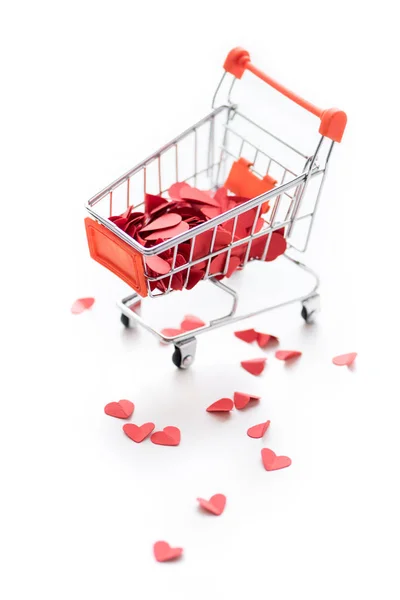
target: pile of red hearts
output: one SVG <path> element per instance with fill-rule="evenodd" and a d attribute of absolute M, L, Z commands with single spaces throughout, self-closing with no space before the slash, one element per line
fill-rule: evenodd
<path fill-rule="evenodd" d="M 121 215 L 109 217 L 111 221 L 146 248 L 151 247 L 185 232 L 249 200 L 250 199 L 228 194 L 228 189 L 221 187 L 216 192 L 199 190 L 185 183 L 175 183 L 169 189 L 170 200 L 164 197 L 145 194 L 144 212 L 134 211 L 133 205 Z M 193 241 L 194 245 L 191 260 L 199 262 L 191 268 L 188 276 L 186 268 L 173 275 L 171 285 L 173 290 L 191 289 L 205 277 L 208 260 L 201 261 L 211 250 L 215 252 L 227 248 L 232 243 L 248 237 L 252 232 L 258 209 L 254 207 L 238 216 L 234 235 L 234 219 L 230 219 L 218 226 L 213 244 L 214 229 L 198 234 Z M 221 279 L 225 271 L 228 278 L 243 262 L 247 249 L 247 241 L 231 249 L 228 266 L 226 267 L 227 251 L 215 256 L 210 263 L 209 274 Z M 174 250 L 170 249 L 156 256 L 146 258 L 148 273 L 151 278 L 167 275 L 172 267 Z M 285 252 L 286 246 L 283 228 L 272 233 L 272 237 L 265 261 L 273 260 Z M 175 268 L 183 266 L 189 262 L 191 254 L 191 240 L 179 244 L 175 262 Z M 268 242 L 269 233 L 253 241 L 249 254 L 249 259 L 260 259 Z M 166 291 L 169 284 L 169 277 L 152 282 L 151 288 Z M 259 216 L 254 229 L 254 233 L 260 232 L 266 221 Z M 268 203 L 264 203 L 262 210 L 265 214 L 269 209 Z"/>

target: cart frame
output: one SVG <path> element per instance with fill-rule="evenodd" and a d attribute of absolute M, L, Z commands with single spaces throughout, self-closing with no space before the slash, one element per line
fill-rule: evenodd
<path fill-rule="evenodd" d="M 225 70 L 214 95 L 212 112 L 109 185 L 87 202 L 86 210 L 99 226 L 106 228 L 143 262 L 143 275 L 142 286 L 136 286 L 91 251 L 91 256 L 112 270 L 138 290 L 118 302 L 122 323 L 126 326 L 141 325 L 161 341 L 175 346 L 172 362 L 180 368 L 187 368 L 193 363 L 196 347 L 196 337 L 204 332 L 249 318 L 276 308 L 299 302 L 302 306 L 301 315 L 307 323 L 312 322 L 319 309 L 319 278 L 311 269 L 288 253 L 293 249 L 303 254 L 307 249 L 334 144 L 341 141 L 347 120 L 344 112 L 337 109 L 322 110 L 289 91 L 254 66 L 245 50 L 237 48 L 229 53 L 224 65 Z M 271 166 L 281 170 L 275 187 L 177 236 L 149 248 L 144 247 L 119 228 L 98 210 L 98 206 L 107 204 L 109 215 L 113 213 L 113 195 L 122 188 L 128 208 L 131 203 L 131 180 L 138 177 L 143 178 L 143 191 L 147 191 L 147 174 L 150 167 L 156 165 L 158 193 L 163 195 L 169 187 L 163 188 L 163 156 L 174 154 L 173 182 L 180 181 L 197 184 L 199 179 L 207 178 L 214 190 L 225 181 L 224 171 L 231 162 L 243 160 L 243 148 L 253 148 L 254 155 L 249 163 L 249 172 L 259 180 L 270 177 Z M 250 253 L 254 241 L 260 238 L 266 241 L 260 260 L 266 260 L 273 233 L 282 229 L 288 246 L 284 256 L 294 267 L 302 269 L 313 277 L 313 285 L 307 294 L 297 295 L 283 302 L 270 305 L 246 314 L 237 314 L 238 294 L 234 289 L 215 277 L 226 275 L 232 251 L 238 246 L 244 246 L 246 250 L 240 266 L 244 267 L 251 258 Z M 142 296 L 158 297 L 172 292 L 172 277 L 182 271 L 187 286 L 191 268 L 205 261 L 207 265 L 204 279 L 208 280 L 232 298 L 232 306 L 228 313 L 210 321 L 202 327 L 171 337 L 154 328 L 140 316 L 140 302 Z M 249 70 L 278 91 L 321 119 L 320 137 L 313 155 L 308 156 L 243 114 L 231 98 L 236 81 L 241 78 L 245 70 Z M 240 132 L 236 124 L 245 125 L 284 149 L 304 164 L 297 172 Z M 151 277 L 146 266 L 146 257 L 158 255 L 169 250 L 173 252 L 172 268 L 168 274 Z M 180 145 L 191 139 L 193 143 L 193 171 L 180 180 Z M 233 240 L 239 216 L 249 211 L 255 211 L 254 223 L 248 236 L 237 241 Z M 233 220 L 232 241 L 228 246 L 214 250 L 214 243 L 218 226 Z M 193 252 L 199 234 L 213 230 L 211 250 L 195 260 Z M 198 137 L 205 127 L 208 132 L 207 160 L 200 165 Z M 189 260 L 183 265 L 177 266 L 176 259 L 179 245 L 189 241 L 191 249 Z M 233 76 L 225 103 L 215 108 L 217 97 L 226 79 Z M 302 221 L 307 224 L 302 245 L 296 245 L 293 240 L 295 226 Z M 311 180 L 317 180 L 310 209 L 301 212 Z M 256 231 L 256 223 L 262 214 L 262 208 L 266 202 L 270 203 L 271 211 L 261 230 Z M 219 272 L 211 272 L 212 260 L 221 254 L 226 255 L 225 266 Z M 222 118 L 221 144 L 216 148 L 216 122 Z M 267 167 L 261 172 L 257 170 L 257 159 L 266 157 Z M 166 281 L 163 293 L 154 290 L 154 282 Z M 238 151 L 234 152 L 228 142 L 237 136 L 239 143 Z"/>

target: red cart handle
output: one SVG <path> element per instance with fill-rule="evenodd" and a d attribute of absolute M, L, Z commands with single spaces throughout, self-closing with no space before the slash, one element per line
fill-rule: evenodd
<path fill-rule="evenodd" d="M 224 63 L 224 69 L 233 75 L 239 80 L 246 69 L 250 71 L 255 75 L 288 98 L 321 119 L 319 131 L 322 135 L 327 137 L 336 142 L 341 142 L 347 121 L 346 113 L 336 108 L 324 110 L 305 100 L 279 83 L 252 64 L 249 53 L 242 48 L 238 47 L 230 51 Z"/>

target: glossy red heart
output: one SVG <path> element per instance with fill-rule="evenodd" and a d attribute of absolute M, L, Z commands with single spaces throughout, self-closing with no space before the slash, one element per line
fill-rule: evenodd
<path fill-rule="evenodd" d="M 126 435 L 132 440 L 138 443 L 142 442 L 155 428 L 155 423 L 149 422 L 139 426 L 135 424 L 128 423 L 123 426 L 123 430 Z"/>
<path fill-rule="evenodd" d="M 181 198 L 181 192 L 185 187 L 189 187 L 187 183 L 183 182 L 177 182 L 173 184 L 169 188 L 168 192 L 169 196 L 174 199 L 177 198 Z"/>
<path fill-rule="evenodd" d="M 185 187 L 182 187 L 180 191 L 182 199 L 193 201 L 191 202 L 197 202 L 201 204 L 205 204 L 219 208 L 219 204 L 218 200 L 216 200 L 206 192 L 202 191 L 198 189 L 189 186 Z"/>
<path fill-rule="evenodd" d="M 337 365 L 338 366 L 350 366 L 354 361 L 357 356 L 357 352 L 351 352 L 353 353 L 349 353 L 337 356 L 332 359 L 333 364 Z"/>
<path fill-rule="evenodd" d="M 154 544 L 153 548 L 154 556 L 158 562 L 164 562 L 172 560 L 180 557 L 183 552 L 183 548 L 172 548 L 167 542 L 163 541 L 159 541 Z"/>
<path fill-rule="evenodd" d="M 211 497 L 209 501 L 202 498 L 196 498 L 200 506 L 205 510 L 213 514 L 218 516 L 222 514 L 225 508 L 226 503 L 226 499 L 225 495 L 221 494 L 216 494 Z"/>
<path fill-rule="evenodd" d="M 71 308 L 71 312 L 74 314 L 79 314 L 92 307 L 95 301 L 95 299 L 91 297 L 86 297 L 88 298 L 81 298 L 75 301 L 73 304 Z"/>
<path fill-rule="evenodd" d="M 258 439 L 262 438 L 269 427 L 270 425 L 270 419 L 265 422 L 251 427 L 247 430 L 247 435 L 252 438 L 257 439 Z"/>
<path fill-rule="evenodd" d="M 188 331 L 203 327 L 207 324 L 199 318 L 193 315 L 185 315 L 184 319 L 181 323 L 181 329 L 185 331 Z"/>
<path fill-rule="evenodd" d="M 291 359 L 296 358 L 302 355 L 302 351 L 288 350 L 280 350 L 275 353 L 275 357 L 280 360 L 286 361 Z"/>
<path fill-rule="evenodd" d="M 250 402 L 251 401 L 255 401 L 260 400 L 260 397 L 251 395 L 249 394 L 239 392 L 235 392 L 234 395 L 234 404 L 236 409 L 241 410 L 247 406 Z"/>
<path fill-rule="evenodd" d="M 258 336 L 257 332 L 253 329 L 249 329 L 245 330 L 239 331 L 234 332 L 234 335 L 238 338 L 247 343 L 251 343 L 255 341 L 256 340 Z"/>
<path fill-rule="evenodd" d="M 290 458 L 286 456 L 277 456 L 272 450 L 264 447 L 261 451 L 262 461 L 265 469 L 268 471 L 278 470 L 289 466 L 293 463 Z"/>
<path fill-rule="evenodd" d="M 207 412 L 228 412 L 232 410 L 234 405 L 233 401 L 229 398 L 223 398 L 211 404 L 207 409 L 206 408 Z"/>
<path fill-rule="evenodd" d="M 134 405 L 131 401 L 127 400 L 121 400 L 116 402 L 112 402 L 108 404 L 104 407 L 104 411 L 107 415 L 122 419 L 126 419 L 130 417 L 134 410 Z"/>
<path fill-rule="evenodd" d="M 180 442 L 181 437 L 181 433 L 178 427 L 171 426 L 167 426 L 161 431 L 156 432 L 151 435 L 151 440 L 154 444 L 168 446 L 178 446 Z"/>
<path fill-rule="evenodd" d="M 256 358 L 258 359 L 254 359 L 243 361 L 241 362 L 241 366 L 248 372 L 256 376 L 260 375 L 263 371 L 265 367 L 266 362 L 267 358 Z"/>

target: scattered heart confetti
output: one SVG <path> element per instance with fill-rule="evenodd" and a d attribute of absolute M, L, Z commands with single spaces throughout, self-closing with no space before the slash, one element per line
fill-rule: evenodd
<path fill-rule="evenodd" d="M 265 422 L 251 427 L 247 430 L 247 435 L 252 438 L 257 439 L 258 439 L 262 438 L 269 427 L 270 425 L 270 419 Z"/>
<path fill-rule="evenodd" d="M 185 331 L 188 331 L 202 327 L 206 325 L 206 323 L 199 318 L 193 315 L 185 315 L 184 319 L 181 323 L 181 329 Z"/>
<path fill-rule="evenodd" d="M 256 331 L 253 329 L 249 329 L 247 330 L 237 331 L 233 333 L 236 337 L 247 343 L 251 343 L 255 341 L 256 340 L 258 335 Z"/>
<path fill-rule="evenodd" d="M 181 433 L 178 427 L 171 426 L 167 426 L 161 431 L 156 432 L 151 435 L 151 440 L 154 444 L 168 446 L 178 446 L 180 442 L 181 437 Z"/>
<path fill-rule="evenodd" d="M 351 352 L 353 353 L 349 353 L 341 355 L 335 356 L 332 360 L 333 364 L 334 364 L 338 366 L 348 366 L 352 365 L 357 356 L 357 352 Z"/>
<path fill-rule="evenodd" d="M 229 398 L 223 398 L 211 404 L 207 409 L 206 408 L 207 412 L 228 412 L 232 410 L 234 405 L 233 401 Z"/>
<path fill-rule="evenodd" d="M 260 375 L 263 371 L 265 367 L 266 362 L 267 358 L 259 358 L 255 359 L 252 359 L 244 361 L 240 363 L 243 368 L 250 373 L 256 376 Z"/>
<path fill-rule="evenodd" d="M 131 401 L 127 400 L 121 400 L 116 402 L 112 402 L 108 404 L 104 407 L 104 411 L 107 415 L 122 419 L 126 419 L 130 417 L 134 410 L 134 405 Z"/>
<path fill-rule="evenodd" d="M 261 451 L 262 461 L 265 469 L 268 471 L 278 470 L 289 466 L 293 463 L 290 458 L 286 456 L 277 456 L 272 450 L 264 447 Z"/>
<path fill-rule="evenodd" d="M 280 360 L 286 361 L 291 359 L 296 358 L 302 355 L 302 352 L 293 350 L 280 350 L 275 353 L 275 357 Z"/>
<path fill-rule="evenodd" d="M 225 495 L 221 494 L 216 494 L 211 497 L 209 501 L 202 498 L 196 498 L 199 503 L 200 507 L 209 512 L 213 514 L 218 516 L 222 514 L 225 508 L 226 504 L 226 499 Z"/>
<path fill-rule="evenodd" d="M 250 402 L 251 401 L 255 401 L 260 400 L 260 397 L 240 392 L 235 392 L 234 395 L 234 404 L 236 409 L 241 410 L 247 406 Z"/>
<path fill-rule="evenodd" d="M 270 342 L 277 342 L 279 341 L 277 337 L 273 335 L 259 332 L 257 332 L 257 342 L 259 346 L 259 347 L 264 349 Z"/>
<path fill-rule="evenodd" d="M 167 542 L 163 541 L 159 541 L 154 544 L 153 548 L 154 556 L 158 562 L 164 562 L 176 559 L 180 557 L 183 552 L 183 548 L 172 548 Z"/>
<path fill-rule="evenodd" d="M 71 308 L 71 312 L 74 314 L 79 314 L 89 309 L 94 305 L 95 299 L 91 297 L 86 297 L 88 298 L 81 298 L 76 300 L 73 304 Z"/>
<path fill-rule="evenodd" d="M 129 423 L 124 425 L 123 428 L 124 433 L 132 440 L 137 443 L 141 442 L 147 437 L 148 437 L 155 427 L 155 423 L 149 422 L 140 426 L 133 424 Z"/>

